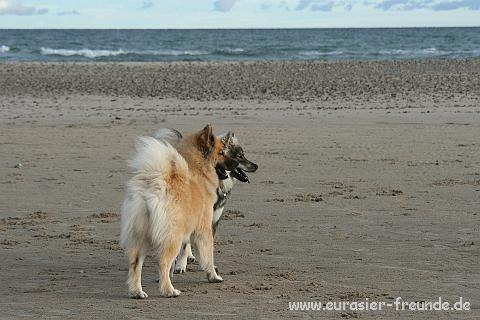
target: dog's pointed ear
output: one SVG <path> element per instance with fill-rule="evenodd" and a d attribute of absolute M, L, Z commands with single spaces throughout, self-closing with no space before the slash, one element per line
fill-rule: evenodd
<path fill-rule="evenodd" d="M 222 135 L 222 141 L 225 145 L 226 144 L 229 142 L 231 136 L 231 132 L 229 130 L 228 132 Z"/>
<path fill-rule="evenodd" d="M 212 126 L 209 124 L 208 124 L 203 128 L 202 133 L 203 133 L 208 136 L 212 135 L 212 130 L 213 132 Z"/>
<path fill-rule="evenodd" d="M 209 123 L 208 125 L 204 127 L 200 133 L 199 138 L 200 141 L 198 142 L 204 142 L 202 143 L 208 144 L 211 140 L 212 142 L 213 134 L 213 130 L 211 125 Z"/>
<path fill-rule="evenodd" d="M 205 158 L 207 158 L 213 149 L 215 142 L 215 138 L 213 134 L 213 130 L 211 125 L 209 124 L 205 126 L 198 137 L 198 144 Z"/>
<path fill-rule="evenodd" d="M 222 140 L 225 144 L 230 143 L 232 143 L 234 138 L 234 133 L 230 131 L 228 131 L 225 135 Z"/>

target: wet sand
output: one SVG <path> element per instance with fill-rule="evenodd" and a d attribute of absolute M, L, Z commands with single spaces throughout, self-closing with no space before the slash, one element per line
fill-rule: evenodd
<path fill-rule="evenodd" d="M 117 319 L 173 317 L 278 318 L 369 318 L 476 319 L 480 308 L 480 230 L 480 105 L 480 60 L 436 61 L 418 62 L 256 63 L 59 64 L 39 63 L 0 63 L 0 250 L 1 318 Z M 252 184 L 236 184 L 215 244 L 215 261 L 225 282 L 211 285 L 195 263 L 187 274 L 173 276 L 172 283 L 184 293 L 177 299 L 160 298 L 157 289 L 157 263 L 154 257 L 147 258 L 142 281 L 149 298 L 143 301 L 128 299 L 125 284 L 129 263 L 118 245 L 119 211 L 129 171 L 126 162 L 133 154 L 135 136 L 151 134 L 160 127 L 174 127 L 186 133 L 212 122 L 217 133 L 233 129 L 250 158 L 261 166 L 258 172 L 250 175 Z M 454 302 L 460 297 L 472 303 L 471 312 L 355 311 L 288 311 L 288 301 L 384 301 L 391 304 L 397 296 L 406 301 L 435 301 L 440 295 L 444 301 Z"/>

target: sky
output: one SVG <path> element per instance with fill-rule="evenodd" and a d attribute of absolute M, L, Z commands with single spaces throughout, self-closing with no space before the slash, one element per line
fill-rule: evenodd
<path fill-rule="evenodd" d="M 358 27 L 415 27 L 438 26 L 480 26 L 480 0 L 173 0 L 68 0 L 0 0 L 0 29 L 11 28 L 150 28 L 172 29 L 177 28 L 335 28 Z"/>

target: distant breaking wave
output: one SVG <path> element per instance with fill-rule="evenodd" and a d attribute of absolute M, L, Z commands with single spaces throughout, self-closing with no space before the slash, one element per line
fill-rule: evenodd
<path fill-rule="evenodd" d="M 391 50 L 385 50 L 379 51 L 380 54 L 385 55 L 399 55 L 403 56 L 422 55 L 426 55 L 430 56 L 435 55 L 443 55 L 455 53 L 455 52 L 439 50 L 437 48 L 431 47 L 432 48 L 428 48 L 417 50 L 405 50 L 401 49 Z"/>
<path fill-rule="evenodd" d="M 83 56 L 88 58 L 92 58 L 112 56 L 116 56 L 124 54 L 128 54 L 126 52 L 120 49 L 115 51 L 109 50 L 98 50 L 82 49 L 78 50 L 58 49 L 45 48 L 41 47 L 41 54 L 46 55 L 74 56 Z"/>
<path fill-rule="evenodd" d="M 0 47 L 0 53 L 2 53 L 9 52 L 10 51 L 10 47 L 3 45 L 1 46 Z"/>
<path fill-rule="evenodd" d="M 338 55 L 342 55 L 345 53 L 342 51 L 330 51 L 326 52 L 314 50 L 310 50 L 312 51 L 301 51 L 299 54 L 303 56 L 328 56 L 332 55 L 333 56 Z"/>
<path fill-rule="evenodd" d="M 197 50 L 178 50 L 174 49 L 152 50 L 125 50 L 121 49 L 113 50 L 89 49 L 55 49 L 42 47 L 40 51 L 41 55 L 52 55 L 68 57 L 82 56 L 88 58 L 93 59 L 101 57 L 130 56 L 135 60 L 134 56 L 161 56 L 165 57 L 184 56 L 201 56 L 205 55 L 218 56 L 235 56 L 239 57 L 244 56 L 257 56 L 261 57 L 266 52 L 249 51 L 242 48 L 217 48 L 213 51 Z M 297 51 L 296 54 L 291 52 L 291 57 L 307 59 L 312 59 L 324 57 L 337 57 L 341 60 L 341 57 L 364 57 L 369 56 L 411 58 L 420 57 L 428 57 L 443 56 L 459 54 L 468 54 L 472 56 L 479 56 L 478 50 L 466 51 L 450 51 L 440 50 L 434 47 L 419 49 L 396 49 L 360 52 L 335 50 L 331 51 L 311 50 Z M 10 48 L 6 46 L 0 46 L 0 53 L 10 51 Z M 270 54 L 281 56 L 283 55 L 282 51 L 275 52 L 273 49 Z"/>
<path fill-rule="evenodd" d="M 81 49 L 77 50 L 65 49 L 57 49 L 45 48 L 41 47 L 41 55 L 46 55 L 73 56 L 83 56 L 88 58 L 107 57 L 111 56 L 128 55 L 157 55 L 164 56 L 201 55 L 206 55 L 210 53 L 206 51 L 194 50 L 162 50 L 140 51 L 126 51 L 121 49 L 115 50 L 103 50 Z"/>
<path fill-rule="evenodd" d="M 222 51 L 226 53 L 235 54 L 240 54 L 246 51 L 244 50 L 246 49 L 240 48 L 230 48 L 226 49 L 220 50 L 221 53 Z"/>
<path fill-rule="evenodd" d="M 131 53 L 138 54 L 162 55 L 166 56 L 173 55 L 171 56 L 191 55 L 207 55 L 211 53 L 207 51 L 195 50 L 158 50 L 156 51 L 135 51 Z"/>

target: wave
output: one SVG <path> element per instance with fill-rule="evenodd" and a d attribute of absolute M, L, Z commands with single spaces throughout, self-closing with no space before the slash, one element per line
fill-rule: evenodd
<path fill-rule="evenodd" d="M 323 56 L 338 55 L 342 55 L 345 53 L 342 51 L 326 51 L 328 52 L 313 50 L 309 50 L 311 51 L 303 51 L 299 52 L 300 55 L 305 56 Z"/>
<path fill-rule="evenodd" d="M 156 55 L 170 56 L 193 55 L 207 55 L 211 53 L 207 51 L 195 50 L 157 50 L 155 51 L 132 51 L 131 53 L 135 54 L 139 54 Z"/>
<path fill-rule="evenodd" d="M 379 54 L 384 55 L 394 55 L 399 56 L 397 55 L 407 56 L 432 55 L 445 55 L 453 53 L 454 52 L 448 51 L 438 50 L 437 48 L 431 47 L 432 48 L 416 49 L 402 49 L 386 50 L 382 50 L 378 52 Z"/>
<path fill-rule="evenodd" d="M 223 56 L 240 56 L 244 55 L 249 56 L 253 54 L 253 52 L 247 52 L 245 49 L 241 48 L 216 48 L 211 52 L 208 54 Z"/>
<path fill-rule="evenodd" d="M 40 51 L 42 55 L 46 55 L 73 56 L 83 56 L 88 58 L 107 57 L 111 56 L 128 55 L 149 55 L 172 56 L 176 56 L 189 55 L 189 56 L 210 54 L 206 51 L 194 50 L 167 50 L 133 51 L 126 51 L 121 49 L 115 50 L 103 50 L 81 49 L 77 50 L 67 49 L 56 49 L 46 48 L 42 47 Z"/>
<path fill-rule="evenodd" d="M 246 49 L 240 48 L 226 48 L 228 49 L 223 49 L 218 51 L 230 54 L 241 54 L 246 51 L 244 50 Z"/>
<path fill-rule="evenodd" d="M 128 54 L 122 50 L 100 50 L 82 49 L 78 50 L 60 49 L 56 49 L 46 48 L 42 47 L 40 51 L 42 55 L 49 55 L 72 56 L 83 56 L 89 58 L 93 58 L 111 56 L 116 56 L 124 54 Z"/>
<path fill-rule="evenodd" d="M 480 57 L 480 48 L 467 48 L 463 50 L 454 49 L 448 50 L 433 47 L 421 48 L 373 48 L 362 50 L 358 49 L 352 50 L 345 48 L 331 48 L 329 52 L 325 49 L 309 50 L 309 48 L 267 47 L 263 48 L 235 47 L 215 47 L 203 49 L 166 49 L 151 50 L 147 49 L 127 50 L 120 48 L 111 50 L 107 49 L 66 49 L 43 47 L 39 49 L 22 49 L 12 46 L 0 45 L 0 60 L 9 59 L 13 55 L 32 57 L 41 60 L 38 56 L 55 56 L 51 59 L 59 59 L 68 58 L 68 60 L 94 59 L 103 58 L 103 60 L 142 61 L 150 61 L 195 60 L 209 60 L 248 59 L 252 60 L 261 59 L 281 60 L 286 59 L 326 59 L 330 60 L 355 59 L 381 59 L 407 59 L 473 57 Z"/>

